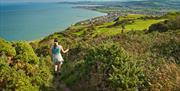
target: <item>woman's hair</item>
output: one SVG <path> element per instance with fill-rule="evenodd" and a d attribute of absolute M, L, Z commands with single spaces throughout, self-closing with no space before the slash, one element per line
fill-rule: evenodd
<path fill-rule="evenodd" d="M 58 42 L 58 39 L 56 38 L 55 37 L 54 42 Z"/>
<path fill-rule="evenodd" d="M 53 48 L 55 49 L 58 45 L 58 39 L 56 37 L 54 40 L 54 44 Z"/>

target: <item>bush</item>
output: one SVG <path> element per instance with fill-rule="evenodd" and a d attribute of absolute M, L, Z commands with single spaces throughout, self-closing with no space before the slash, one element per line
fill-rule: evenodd
<path fill-rule="evenodd" d="M 180 55 L 179 57 L 180 53 L 180 43 L 179 43 L 173 39 L 172 39 L 168 41 L 167 42 L 158 44 L 154 44 L 151 49 L 152 53 L 160 58 L 164 58 L 169 60 L 173 62 L 177 62 L 175 63 L 180 64 Z"/>
<path fill-rule="evenodd" d="M 148 32 L 156 31 L 160 32 L 164 32 L 168 31 L 168 25 L 163 23 L 159 23 L 155 24 L 152 24 L 149 28 Z"/>
<path fill-rule="evenodd" d="M 114 22 L 116 23 L 111 26 L 112 27 L 113 27 L 121 25 L 126 25 L 134 23 L 134 19 L 125 19 L 123 20 Z"/>
<path fill-rule="evenodd" d="M 21 61 L 30 63 L 34 64 L 38 64 L 39 61 L 37 56 L 34 52 L 32 48 L 29 44 L 30 43 L 24 42 L 18 42 L 14 44 L 17 55 L 15 57 L 16 62 L 17 61 Z"/>
<path fill-rule="evenodd" d="M 48 58 L 44 58 L 39 59 L 41 60 L 39 66 L 35 65 L 34 65 L 27 63 L 23 66 L 25 67 L 20 69 L 19 68 L 17 69 L 15 65 L 11 67 L 6 63 L 7 59 L 8 58 L 4 55 L 0 57 L 0 90 L 5 91 L 38 91 L 46 89 L 50 84 L 52 79 L 51 70 L 49 69 L 52 69 L 46 62 Z"/>
<path fill-rule="evenodd" d="M 4 41 L 6 40 L 0 39 L 0 56 L 4 54 L 3 53 L 8 56 L 15 56 L 16 55 L 16 51 L 15 50 L 12 46 L 11 43 Z"/>
<path fill-rule="evenodd" d="M 150 26 L 148 31 L 146 32 L 150 32 L 148 33 L 155 31 L 161 32 L 165 32 L 169 30 L 172 30 L 170 31 L 180 29 L 180 15 L 177 15 L 176 17 L 172 19 L 166 20 L 163 22 L 158 23 L 154 24 L 153 24 Z"/>
<path fill-rule="evenodd" d="M 50 47 L 48 46 L 44 46 L 37 48 L 35 51 L 38 57 L 39 56 L 45 56 L 43 57 L 50 55 L 49 53 L 50 49 Z"/>
<path fill-rule="evenodd" d="M 0 84 L 1 82 L 0 87 L 0 89 L 4 91 L 4 90 L 7 91 L 27 91 L 31 90 L 34 91 L 38 91 L 39 88 L 34 86 L 32 86 L 31 81 L 29 77 L 25 75 L 23 70 L 20 70 L 18 71 L 13 68 L 9 67 L 8 64 L 7 64 L 3 62 L 7 60 L 1 57 L 0 60 Z"/>
<path fill-rule="evenodd" d="M 85 63 L 87 68 L 90 72 L 90 74 L 92 70 L 95 70 L 96 74 L 97 75 L 102 76 L 94 79 L 102 78 L 100 80 L 101 87 L 99 87 L 103 90 L 107 89 L 106 87 L 107 85 L 109 89 L 112 89 L 116 91 L 123 90 L 137 90 L 138 88 L 142 83 L 144 79 L 143 71 L 141 65 L 144 62 L 136 60 L 132 60 L 125 51 L 124 49 L 115 45 L 109 45 L 107 46 L 102 46 L 93 48 L 95 49 L 90 50 L 89 54 L 87 55 L 85 59 Z M 92 78 L 97 76 L 89 76 L 92 77 Z M 92 83 L 95 84 L 97 83 Z M 97 82 L 99 82 L 98 80 Z"/>

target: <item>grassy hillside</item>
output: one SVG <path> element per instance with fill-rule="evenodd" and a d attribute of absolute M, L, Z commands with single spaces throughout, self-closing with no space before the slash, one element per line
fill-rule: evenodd
<path fill-rule="evenodd" d="M 126 15 L 128 16 L 121 17 L 117 20 L 99 25 L 76 25 L 69 28 L 65 32 L 61 33 L 56 33 L 41 41 L 40 43 L 44 45 L 48 43 L 51 39 L 55 38 L 59 38 L 60 42 L 65 48 L 69 47 L 70 51 L 68 55 L 64 55 L 66 61 L 63 67 L 61 79 L 70 87 L 75 91 L 95 91 L 102 90 L 104 91 L 143 90 L 179 90 L 180 81 L 179 77 L 180 77 L 179 63 L 180 43 L 179 35 L 180 33 L 179 28 L 173 30 L 169 29 L 168 31 L 162 33 L 155 29 L 153 33 L 149 31 L 149 27 L 153 27 L 152 24 L 156 23 L 160 23 L 164 24 L 169 17 L 164 18 L 158 17 L 152 17 L 141 15 Z M 123 23 L 125 27 L 124 33 L 121 32 Z"/>
<path fill-rule="evenodd" d="M 84 36 L 89 35 L 88 37 L 94 38 L 93 37 L 102 35 L 109 36 L 113 35 L 120 34 L 122 30 L 122 26 L 123 24 L 125 28 L 124 31 L 125 32 L 134 31 L 139 30 L 137 31 L 147 30 L 151 24 L 157 23 L 165 20 L 165 18 L 162 18 L 156 19 L 156 17 L 149 17 L 148 19 L 148 16 L 137 14 L 129 14 L 129 15 L 121 17 L 119 17 L 119 19 L 115 21 L 109 22 L 103 24 L 97 25 L 87 25 L 81 26 L 83 25 L 77 25 L 73 26 L 67 30 L 68 34 L 70 30 L 74 35 L 75 36 L 81 37 Z"/>
<path fill-rule="evenodd" d="M 8 42 L 0 38 L 0 56 L 1 54 L 0 63 L 0 89 L 7 90 L 22 90 L 27 91 L 27 89 L 36 90 L 58 90 L 53 88 L 52 80 L 53 68 L 51 68 L 49 52 L 51 46 L 54 38 L 58 38 L 61 44 L 65 49 L 70 47 L 70 51 L 66 54 L 62 54 L 65 61 L 62 68 L 62 74 L 59 78 L 73 91 L 138 91 L 136 90 L 145 91 L 149 90 L 156 91 L 176 91 L 180 90 L 179 86 L 180 86 L 180 38 L 180 15 L 178 14 L 171 14 L 161 17 L 157 17 L 134 14 L 123 16 L 113 21 L 102 24 L 76 25 L 70 27 L 63 32 L 58 32 L 48 36 L 41 41 L 28 43 L 26 42 Z M 64 91 L 61 87 L 58 91 Z"/>

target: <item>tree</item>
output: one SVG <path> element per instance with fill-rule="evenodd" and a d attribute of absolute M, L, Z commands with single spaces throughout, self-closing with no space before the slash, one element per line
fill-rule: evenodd
<path fill-rule="evenodd" d="M 162 23 L 158 23 L 156 24 L 152 24 L 149 28 L 148 32 L 158 31 L 159 32 L 164 32 L 168 31 L 168 27 L 169 28 L 167 24 Z"/>

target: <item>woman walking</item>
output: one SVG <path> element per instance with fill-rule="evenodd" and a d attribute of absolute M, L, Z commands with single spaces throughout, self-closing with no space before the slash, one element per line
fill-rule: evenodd
<path fill-rule="evenodd" d="M 54 65 L 55 75 L 56 73 L 56 75 L 62 71 L 59 69 L 61 69 L 61 65 L 62 65 L 64 60 L 63 59 L 61 53 L 65 53 L 69 51 L 69 49 L 64 50 L 62 46 L 58 44 L 58 39 L 56 39 L 58 38 L 54 39 L 54 44 L 51 48 L 50 53 L 51 51 L 52 61 Z"/>

